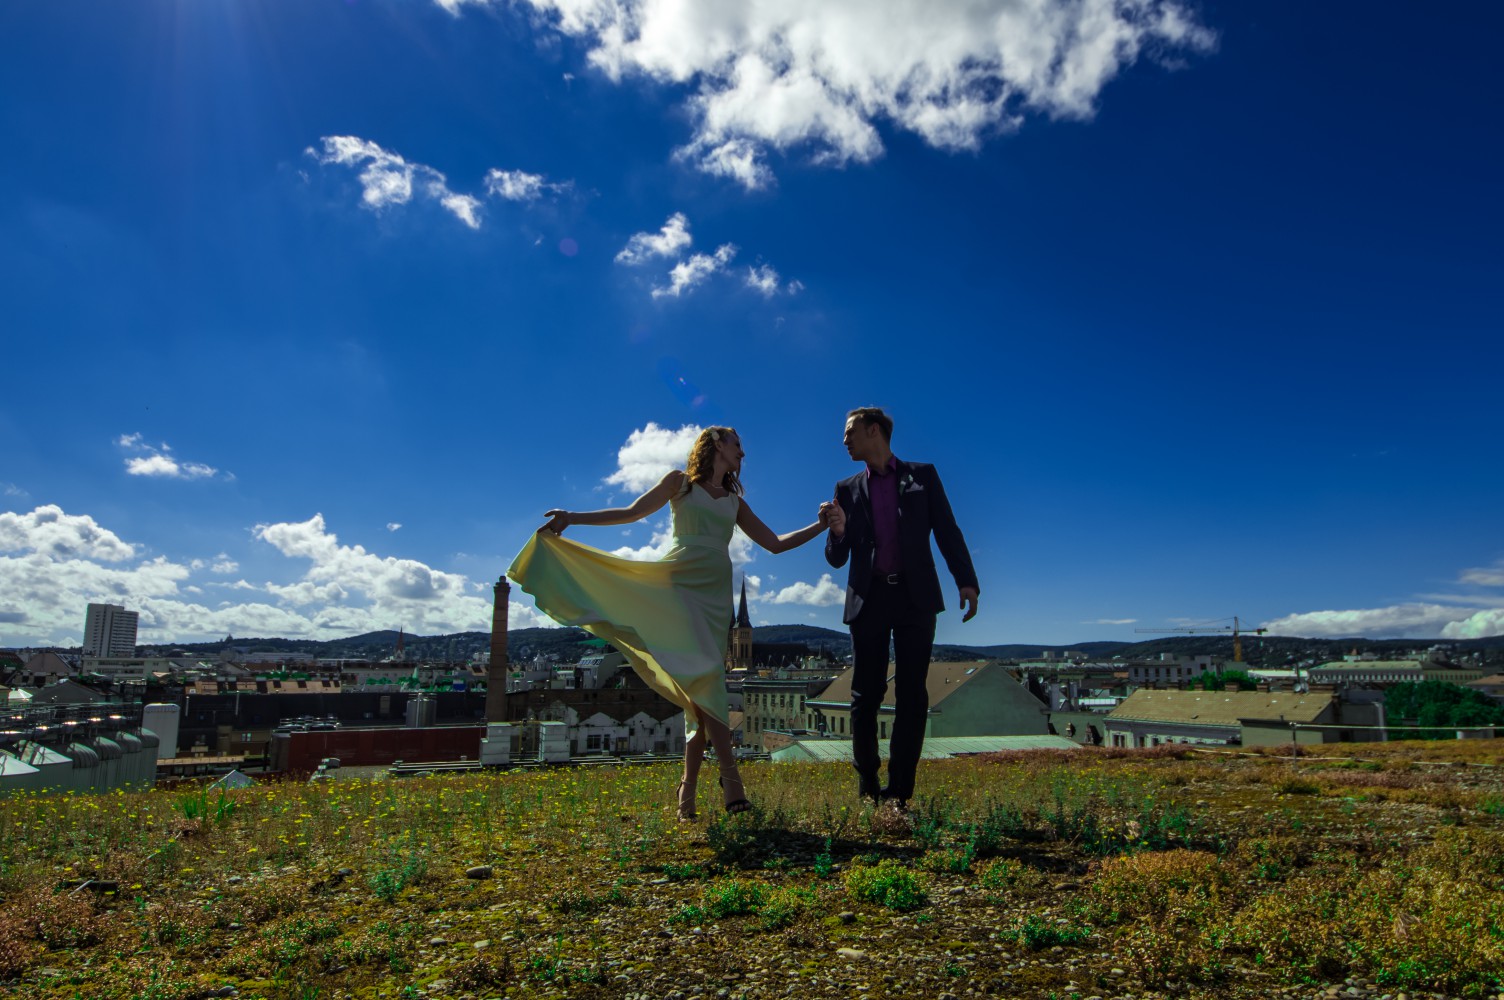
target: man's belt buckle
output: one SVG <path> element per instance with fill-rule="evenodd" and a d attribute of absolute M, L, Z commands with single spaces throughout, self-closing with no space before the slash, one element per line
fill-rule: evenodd
<path fill-rule="evenodd" d="M 897 585 L 900 581 L 900 574 L 896 573 L 886 574 L 884 578 L 886 583 L 890 585 Z"/>

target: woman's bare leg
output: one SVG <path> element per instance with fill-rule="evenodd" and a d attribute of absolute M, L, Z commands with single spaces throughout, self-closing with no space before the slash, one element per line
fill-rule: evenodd
<path fill-rule="evenodd" d="M 697 727 L 693 736 L 686 740 L 684 754 L 684 770 L 678 794 L 678 810 L 681 818 L 692 818 L 695 814 L 695 805 L 698 776 L 703 762 L 706 742 L 706 729 L 702 720 Z M 699 718 L 698 711 L 695 717 Z"/>
<path fill-rule="evenodd" d="M 706 733 L 717 757 L 725 805 L 729 805 L 746 799 L 738 766 L 736 761 L 729 728 L 726 723 L 697 712 L 702 732 Z"/>

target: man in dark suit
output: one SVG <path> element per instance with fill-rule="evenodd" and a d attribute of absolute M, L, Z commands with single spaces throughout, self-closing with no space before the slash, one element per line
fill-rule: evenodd
<path fill-rule="evenodd" d="M 916 769 L 922 748 L 929 703 L 926 684 L 937 614 L 946 608 L 929 543 L 932 534 L 957 585 L 966 622 L 976 614 L 979 589 L 971 558 L 934 466 L 897 460 L 890 447 L 893 420 L 880 408 L 860 408 L 849 412 L 843 440 L 850 456 L 865 465 L 859 473 L 837 484 L 825 552 L 832 568 L 850 563 L 844 618 L 852 632 L 854 668 L 851 699 L 853 753 L 861 797 L 889 801 L 902 810 L 913 795 Z M 879 785 L 878 712 L 887 690 L 890 640 L 893 648 L 895 707 L 891 736 L 887 787 Z"/>

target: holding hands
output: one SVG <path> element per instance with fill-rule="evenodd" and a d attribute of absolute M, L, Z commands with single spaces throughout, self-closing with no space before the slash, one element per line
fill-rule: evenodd
<path fill-rule="evenodd" d="M 819 515 L 820 524 L 830 530 L 838 537 L 844 534 L 846 519 L 844 509 L 837 503 L 833 501 L 826 501 L 821 504 Z"/>

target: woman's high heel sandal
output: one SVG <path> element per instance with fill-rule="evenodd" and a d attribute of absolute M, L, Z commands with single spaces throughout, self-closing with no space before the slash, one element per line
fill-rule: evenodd
<path fill-rule="evenodd" d="M 718 779 L 726 799 L 724 806 L 727 813 L 734 814 L 745 812 L 750 810 L 754 807 L 745 796 L 741 779 L 738 777 L 731 779 L 731 784 L 728 784 L 724 775 Z"/>
<path fill-rule="evenodd" d="M 697 818 L 696 805 L 696 788 L 685 780 L 681 780 L 678 787 L 678 820 L 687 822 Z"/>

